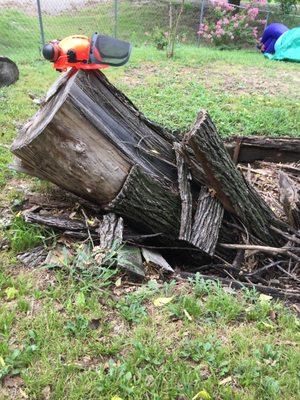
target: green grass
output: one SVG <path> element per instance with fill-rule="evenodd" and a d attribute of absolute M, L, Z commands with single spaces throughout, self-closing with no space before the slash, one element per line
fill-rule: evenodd
<path fill-rule="evenodd" d="M 167 290 L 172 299 L 166 306 L 155 307 L 153 301 L 158 297 L 166 295 L 166 289 L 160 289 L 154 281 L 127 295 L 123 290 L 120 299 L 112 299 L 109 291 L 87 290 L 86 286 L 58 273 L 54 279 L 45 275 L 42 290 L 33 289 L 36 285 L 34 274 L 27 273 L 25 278 L 11 278 L 7 281 L 0 275 L 2 290 L 0 328 L 2 338 L 0 348 L 2 360 L 0 369 L 2 376 L 20 375 L 25 383 L 23 389 L 30 398 L 41 398 L 45 390 L 50 390 L 51 399 L 112 399 L 114 395 L 124 399 L 192 399 L 199 391 L 204 390 L 214 399 L 276 399 L 280 398 L 297 399 L 300 390 L 298 377 L 299 353 L 299 322 L 293 314 L 279 303 L 262 301 L 256 294 L 235 295 L 226 293 L 217 286 L 199 281 L 179 288 L 174 283 Z M 7 300 L 7 287 L 16 289 L 16 298 Z M 276 320 L 270 319 L 271 311 L 276 314 Z"/>
<path fill-rule="evenodd" d="M 45 243 L 45 239 L 54 234 L 48 230 L 44 229 L 38 225 L 31 224 L 24 221 L 23 217 L 17 215 L 12 222 L 10 228 L 8 232 L 8 238 L 10 242 L 11 248 L 15 253 L 20 253 L 33 248 L 41 244 Z"/>
<path fill-rule="evenodd" d="M 173 281 L 162 286 L 153 280 L 139 288 L 130 286 L 115 287 L 115 271 L 102 269 L 84 273 L 87 260 L 81 256 L 80 248 L 71 267 L 68 263 L 57 272 L 43 268 L 32 270 L 20 267 L 16 259 L 17 253 L 43 242 L 51 233 L 24 223 L 18 215 L 19 205 L 24 201 L 24 185 L 32 190 L 41 191 L 44 187 L 37 181 L 12 172 L 7 168 L 12 159 L 8 148 L 19 128 L 37 109 L 28 94 L 41 97 L 58 75 L 48 63 L 39 60 L 31 43 L 28 48 L 29 60 L 25 62 L 19 55 L 20 80 L 14 85 L 0 90 L 0 128 L 1 132 L 0 155 L 0 208 L 8 211 L 12 220 L 10 229 L 0 231 L 0 243 L 8 241 L 11 250 L 0 250 L 0 377 L 5 385 L 0 390 L 0 400 L 15 398 L 15 392 L 5 384 L 6 379 L 20 376 L 24 383 L 22 389 L 30 399 L 42 399 L 50 392 L 50 400 L 112 399 L 116 396 L 125 399 L 189 400 L 204 389 L 212 399 L 244 400 L 285 398 L 291 400 L 299 399 L 299 322 L 293 313 L 281 303 L 264 301 L 254 292 L 228 293 L 215 284 L 200 280 L 179 286 Z M 177 48 L 175 58 L 171 60 L 151 46 L 134 47 L 131 61 L 127 66 L 107 72 L 110 80 L 125 92 L 147 116 L 175 130 L 186 130 L 193 121 L 199 108 L 208 108 L 222 136 L 237 134 L 299 135 L 299 116 L 293 79 L 299 72 L 299 66 L 294 64 L 269 62 L 252 51 L 226 51 L 188 46 Z M 160 297 L 172 299 L 165 306 L 156 307 L 152 301 Z"/>
<path fill-rule="evenodd" d="M 115 19 L 114 2 L 110 1 L 71 10 L 59 12 L 43 13 L 43 23 L 46 41 L 74 34 L 85 34 L 90 35 L 95 31 L 110 35 L 115 33 Z M 118 13 L 118 20 L 116 28 L 118 37 L 129 40 L 136 45 L 141 45 L 149 42 L 149 36 L 155 27 L 164 32 L 169 30 L 169 2 L 133 2 L 128 0 L 119 2 Z M 37 56 L 40 43 L 40 37 L 38 19 L 35 12 L 24 12 L 20 9 L 7 7 L 6 9 L 1 9 L 0 18 L 0 32 L 1 36 L 0 47 L 0 53 L 15 58 L 29 59 Z M 185 7 L 178 30 L 180 39 L 186 43 L 195 44 L 197 40 L 197 32 L 199 24 L 199 5 L 194 2 L 186 2 Z M 291 28 L 297 26 L 299 18 L 275 12 L 271 5 L 272 12 L 269 16 L 269 22 L 281 22 Z M 209 17 L 209 12 L 205 11 L 205 17 Z M 57 7 L 57 11 L 61 8 Z"/>

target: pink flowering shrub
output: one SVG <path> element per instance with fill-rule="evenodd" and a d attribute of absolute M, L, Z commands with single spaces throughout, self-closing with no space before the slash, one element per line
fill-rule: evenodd
<path fill-rule="evenodd" d="M 262 31 L 266 22 L 265 20 L 259 19 L 259 11 L 258 4 L 264 4 L 266 0 L 253 0 L 242 9 L 236 9 L 233 5 L 229 4 L 224 0 L 212 0 L 212 9 L 209 17 L 205 18 L 199 28 L 198 35 L 199 35 L 208 42 L 210 42 L 217 46 L 222 45 L 234 45 L 242 43 L 254 44 L 258 39 L 259 31 Z"/>

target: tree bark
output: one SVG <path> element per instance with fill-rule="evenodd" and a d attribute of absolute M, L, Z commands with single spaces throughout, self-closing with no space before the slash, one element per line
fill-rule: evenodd
<path fill-rule="evenodd" d="M 289 223 L 291 226 L 298 230 L 300 229 L 300 188 L 288 175 L 281 171 L 280 171 L 278 175 L 278 182 L 280 198 L 280 202 L 282 203 L 283 207 Z"/>
<path fill-rule="evenodd" d="M 179 195 L 177 191 L 172 191 L 170 187 L 163 185 L 161 181 L 145 172 L 141 167 L 136 165 L 131 170 L 121 190 L 114 200 L 107 206 L 107 210 L 114 212 L 126 218 L 139 228 L 148 233 L 160 233 L 177 239 L 179 235 L 180 225 L 180 213 L 181 207 Z"/>
<path fill-rule="evenodd" d="M 218 240 L 224 213 L 224 209 L 221 203 L 209 193 L 209 191 L 206 187 L 202 187 L 198 199 L 197 206 L 194 218 L 193 227 L 192 225 L 191 243 L 197 247 L 200 248 L 213 257 L 215 250 Z"/>
<path fill-rule="evenodd" d="M 181 221 L 180 226 L 179 239 L 183 240 L 190 241 L 192 230 L 192 220 L 193 202 L 190 182 L 191 178 L 189 171 L 185 162 L 184 157 L 182 153 L 182 146 L 178 143 L 174 143 L 174 148 L 176 156 L 177 167 L 178 173 L 178 184 L 181 201 Z"/>
<path fill-rule="evenodd" d="M 264 161 L 276 163 L 289 163 L 298 162 L 300 158 L 300 138 L 291 138 L 287 137 L 277 138 L 254 136 L 248 137 L 233 137 L 226 139 L 224 143 L 226 148 L 233 159 L 235 163 L 251 163 L 255 161 Z"/>
<path fill-rule="evenodd" d="M 123 232 L 124 226 L 122 218 L 118 218 L 114 213 L 110 213 L 105 215 L 104 215 L 102 220 L 99 225 L 96 231 L 99 235 L 99 246 L 103 249 L 110 249 L 114 243 L 121 244 L 123 240 Z"/>
<path fill-rule="evenodd" d="M 255 190 L 244 178 L 242 174 L 238 171 L 228 153 L 214 125 L 209 116 L 205 111 L 201 111 L 198 116 L 197 120 L 192 129 L 185 136 L 184 140 L 187 148 L 191 147 L 194 153 L 195 157 L 201 164 L 205 172 L 208 183 L 215 191 L 217 196 L 226 210 L 235 215 L 241 220 L 248 230 L 260 239 L 264 243 L 271 245 L 277 245 L 282 243 L 282 238 L 278 235 L 274 235 L 269 225 L 278 226 L 282 226 L 282 224 L 276 217 L 272 211 Z"/>

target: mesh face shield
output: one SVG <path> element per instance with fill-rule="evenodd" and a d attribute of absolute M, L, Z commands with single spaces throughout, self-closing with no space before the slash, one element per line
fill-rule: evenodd
<path fill-rule="evenodd" d="M 99 64 L 106 64 L 112 66 L 121 66 L 127 63 L 130 57 L 131 49 L 132 47 L 130 43 L 107 36 L 95 33 L 92 38 L 91 42 L 89 62 Z"/>

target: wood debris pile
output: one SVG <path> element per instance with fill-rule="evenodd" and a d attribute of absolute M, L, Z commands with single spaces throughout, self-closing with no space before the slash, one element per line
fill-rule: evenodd
<path fill-rule="evenodd" d="M 222 283 L 236 287 L 254 287 L 267 294 L 299 300 L 300 231 L 299 168 L 300 140 L 295 138 L 233 138 L 224 142 L 207 112 L 201 110 L 195 123 L 187 133 L 172 133 L 148 119 L 99 72 L 79 72 L 71 76 L 63 75 L 50 90 L 44 103 L 35 117 L 26 124 L 13 144 L 12 151 L 16 156 L 15 169 L 51 181 L 61 188 L 76 195 L 80 205 L 74 209 L 55 207 L 56 213 L 40 201 L 35 203 L 29 199 L 30 206 L 24 214 L 27 221 L 52 227 L 62 235 L 90 245 L 95 266 L 110 263 L 144 278 L 147 274 L 144 265 L 157 267 L 163 274 L 179 277 L 193 277 L 197 271 L 205 279 L 219 279 Z"/>

